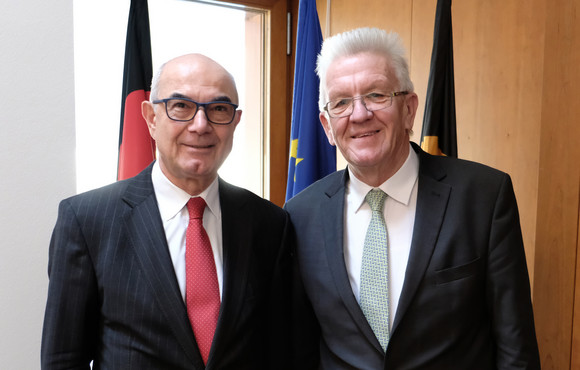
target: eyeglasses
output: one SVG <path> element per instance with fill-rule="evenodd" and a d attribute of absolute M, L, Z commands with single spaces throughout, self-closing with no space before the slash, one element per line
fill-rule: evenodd
<path fill-rule="evenodd" d="M 168 117 L 175 121 L 184 122 L 192 120 L 197 113 L 200 107 L 204 109 L 204 112 L 208 121 L 220 125 L 227 125 L 233 122 L 238 105 L 224 101 L 216 101 L 205 103 L 201 103 L 185 98 L 166 98 L 152 101 L 153 104 L 158 104 L 165 103 L 166 112 Z"/>
<path fill-rule="evenodd" d="M 364 107 L 370 112 L 391 107 L 393 98 L 398 96 L 407 95 L 409 91 L 401 91 L 388 94 L 386 94 L 375 92 L 355 97 L 337 99 L 328 102 L 324 108 L 332 118 L 346 117 L 351 115 L 354 110 L 354 101 L 360 99 Z"/>

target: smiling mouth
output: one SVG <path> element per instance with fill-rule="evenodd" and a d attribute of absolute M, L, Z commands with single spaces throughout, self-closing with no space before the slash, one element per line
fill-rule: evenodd
<path fill-rule="evenodd" d="M 195 149 L 208 149 L 213 147 L 214 146 L 213 144 L 203 145 L 191 145 L 185 144 L 187 147 Z"/>
<path fill-rule="evenodd" d="M 358 138 L 362 138 L 375 135 L 376 134 L 380 131 L 378 130 L 374 131 L 373 131 L 365 133 L 359 135 L 355 135 L 351 137 L 356 139 Z"/>

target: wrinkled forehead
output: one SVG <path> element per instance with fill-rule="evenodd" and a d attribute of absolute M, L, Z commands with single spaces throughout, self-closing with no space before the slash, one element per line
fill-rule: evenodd
<path fill-rule="evenodd" d="M 377 87 L 392 88 L 398 85 L 395 74 L 392 67 L 390 59 L 381 54 L 365 52 L 352 55 L 342 56 L 336 59 L 330 64 L 326 73 L 326 87 L 329 92 L 336 89 L 341 89 L 341 87 L 355 85 L 359 87 L 369 84 L 373 87 Z"/>
<path fill-rule="evenodd" d="M 330 63 L 326 72 L 326 78 L 339 77 L 345 74 L 350 74 L 358 72 L 367 71 L 383 75 L 389 78 L 393 78 L 394 72 L 392 62 L 388 57 L 379 53 L 369 52 L 361 52 L 356 54 L 339 56 Z"/>

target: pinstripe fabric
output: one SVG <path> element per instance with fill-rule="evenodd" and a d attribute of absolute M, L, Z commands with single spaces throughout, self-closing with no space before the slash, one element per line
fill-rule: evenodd
<path fill-rule="evenodd" d="M 282 368 L 286 362 L 285 351 L 277 347 L 268 347 L 268 343 L 285 344 L 287 332 L 288 252 L 285 242 L 287 215 L 277 207 L 242 189 L 234 187 L 220 180 L 220 201 L 222 205 L 224 253 L 224 292 L 220 315 L 207 367 L 201 359 L 179 290 L 152 186 L 150 167 L 136 177 L 62 201 L 49 249 L 49 290 L 43 331 L 41 356 L 43 369 L 84 368 L 94 359 L 94 369 L 256 369 L 280 368 L 268 360 L 279 361 Z M 254 216 L 241 218 L 241 211 Z M 280 315 L 267 315 L 275 310 Z"/>

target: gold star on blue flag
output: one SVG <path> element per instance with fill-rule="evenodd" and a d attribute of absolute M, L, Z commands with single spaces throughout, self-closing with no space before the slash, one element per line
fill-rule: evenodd
<path fill-rule="evenodd" d="M 290 152 L 286 201 L 314 182 L 336 170 L 336 149 L 329 144 L 319 119 L 318 97 L 319 91 L 319 79 L 315 72 L 317 55 L 319 54 L 322 42 L 322 38 L 315 0 L 301 0 L 299 6 L 294 83 Z"/>

